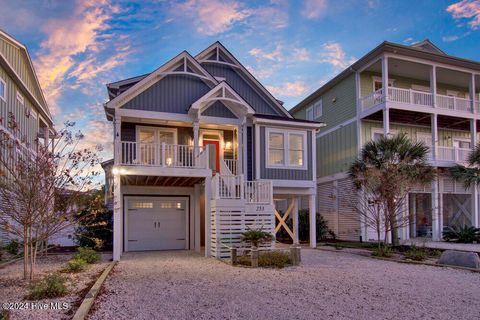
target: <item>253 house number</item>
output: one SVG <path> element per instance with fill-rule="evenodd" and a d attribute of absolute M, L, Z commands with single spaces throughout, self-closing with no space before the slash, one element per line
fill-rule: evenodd
<path fill-rule="evenodd" d="M 256 209 L 257 212 L 261 211 L 265 211 L 265 210 L 264 206 L 257 206 Z"/>

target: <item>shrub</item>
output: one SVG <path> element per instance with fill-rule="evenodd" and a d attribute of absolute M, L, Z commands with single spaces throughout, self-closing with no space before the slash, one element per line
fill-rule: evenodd
<path fill-rule="evenodd" d="M 9 253 L 13 255 L 17 255 L 19 250 L 19 243 L 17 240 L 13 239 L 5 246 L 5 250 Z"/>
<path fill-rule="evenodd" d="M 57 273 L 53 273 L 46 276 L 42 279 L 33 283 L 30 288 L 30 292 L 27 298 L 33 300 L 37 300 L 47 298 L 51 298 L 60 297 L 66 294 L 67 290 L 65 283 L 66 279 L 62 276 Z"/>
<path fill-rule="evenodd" d="M 274 238 L 273 237 L 271 233 L 265 232 L 260 228 L 259 230 L 251 229 L 241 234 L 241 241 L 244 242 L 251 243 L 252 245 L 253 246 L 258 247 L 258 245 L 265 242 L 270 241 Z"/>
<path fill-rule="evenodd" d="M 100 256 L 96 251 L 91 248 L 85 247 L 80 247 L 77 249 L 78 253 L 74 256 L 74 258 L 84 260 L 86 263 L 91 264 L 99 261 L 100 260 Z"/>
<path fill-rule="evenodd" d="M 393 255 L 393 251 L 391 247 L 385 244 L 383 244 L 378 247 L 375 247 L 372 252 L 372 256 L 383 257 L 390 257 Z"/>
<path fill-rule="evenodd" d="M 471 243 L 480 239 L 480 229 L 470 226 L 452 226 L 454 227 L 449 227 L 443 232 L 443 236 L 444 240 L 453 242 L 462 243 Z"/>
<path fill-rule="evenodd" d="M 404 254 L 407 259 L 409 259 L 417 261 L 422 261 L 426 259 L 428 257 L 429 253 L 428 249 L 427 249 L 424 247 L 418 247 L 414 245 L 411 245 L 410 249 L 405 252 Z"/>
<path fill-rule="evenodd" d="M 283 268 L 291 264 L 291 260 L 289 255 L 283 252 L 277 251 L 268 251 L 264 252 L 259 252 L 259 258 L 258 263 L 259 267 L 264 267 Z M 251 257 L 248 255 L 245 255 L 237 257 L 237 264 L 247 266 L 251 266 Z"/>
<path fill-rule="evenodd" d="M 72 273 L 76 273 L 84 270 L 87 263 L 86 261 L 80 258 L 76 257 L 68 261 L 62 271 Z"/>
<path fill-rule="evenodd" d="M 1 310 L 0 313 L 0 320 L 9 320 L 10 318 L 10 311 L 8 310 Z"/>

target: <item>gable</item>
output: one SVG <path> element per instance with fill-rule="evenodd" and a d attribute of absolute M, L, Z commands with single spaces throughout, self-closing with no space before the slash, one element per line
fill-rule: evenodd
<path fill-rule="evenodd" d="M 209 116 L 227 118 L 237 118 L 224 104 L 219 101 L 216 102 L 212 104 L 212 105 L 202 112 L 201 116 Z"/>
<path fill-rule="evenodd" d="M 442 54 L 444 55 L 445 53 L 431 42 L 432 41 L 426 40 L 422 41 L 422 42 L 412 45 L 412 47 L 423 50 L 424 51 L 433 53 Z"/>
<path fill-rule="evenodd" d="M 14 45 L 8 41 L 1 37 L 0 38 L 0 52 L 23 82 L 24 82 L 26 86 L 35 97 L 39 101 L 43 101 L 40 89 L 37 85 L 33 75 L 33 70 L 32 70 L 29 62 L 26 58 L 23 50 Z"/>
<path fill-rule="evenodd" d="M 231 67 L 227 65 L 219 64 L 215 63 L 203 62 L 202 65 L 209 73 L 216 77 L 220 77 L 225 78 L 227 83 L 254 109 L 256 113 L 265 114 L 284 115 L 272 104 L 267 103 L 268 99 L 258 91 L 254 89 L 254 85 L 250 83 Z"/>
<path fill-rule="evenodd" d="M 187 75 L 182 74 L 178 75 L 172 74 L 161 79 L 147 89 L 131 99 L 120 108 L 129 109 L 176 113 L 186 114 L 192 103 L 193 103 L 208 92 L 211 89 L 201 79 Z"/>

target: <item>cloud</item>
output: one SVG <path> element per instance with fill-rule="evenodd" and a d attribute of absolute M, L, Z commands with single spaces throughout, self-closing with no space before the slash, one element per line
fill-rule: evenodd
<path fill-rule="evenodd" d="M 53 114 L 58 114 L 58 100 L 64 90 L 75 85 L 67 83 L 69 79 L 80 83 L 88 81 L 124 62 L 129 51 L 121 48 L 117 54 L 109 59 L 104 57 L 112 51 L 117 51 L 118 39 L 114 39 L 108 32 L 111 27 L 109 23 L 113 16 L 121 10 L 117 7 L 112 5 L 106 0 L 99 1 L 87 0 L 79 0 L 75 3 L 74 12 L 67 18 L 49 19 L 41 29 L 48 36 L 40 45 L 40 50 L 35 61 L 36 68 L 39 79 Z"/>
<path fill-rule="evenodd" d="M 450 36 L 444 36 L 442 37 L 442 41 L 447 42 L 452 42 L 457 40 L 461 37 L 456 35 L 452 35 Z"/>
<path fill-rule="evenodd" d="M 293 56 L 296 61 L 299 61 L 306 62 L 310 60 L 310 54 L 307 48 L 294 48 L 293 51 Z"/>
<path fill-rule="evenodd" d="M 288 13 L 285 9 L 287 2 L 279 1 L 271 1 L 269 5 L 257 7 L 247 7 L 244 2 L 232 0 L 189 0 L 182 2 L 173 2 L 170 8 L 170 15 L 165 21 L 170 22 L 177 20 L 184 25 L 186 20 L 191 22 L 198 33 L 205 36 L 212 36 L 223 33 L 239 25 L 253 29 L 268 28 L 276 29 L 285 28 L 288 24 Z"/>
<path fill-rule="evenodd" d="M 325 0 L 304 0 L 303 7 L 301 13 L 305 18 L 310 19 L 317 19 L 323 16 L 327 7 L 327 1 Z"/>
<path fill-rule="evenodd" d="M 279 86 L 266 86 L 266 87 L 273 96 L 280 97 L 298 97 L 303 95 L 309 91 L 309 87 L 302 81 L 297 81 L 293 82 L 287 82 Z"/>
<path fill-rule="evenodd" d="M 469 23 L 468 23 L 471 28 L 475 30 L 480 26 L 480 1 L 476 0 L 463 0 L 456 3 L 449 5 L 446 10 L 447 12 L 451 13 L 454 19 L 470 19 Z"/>
<path fill-rule="evenodd" d="M 249 72 L 253 74 L 256 78 L 261 79 L 263 79 L 268 78 L 274 74 L 274 72 L 273 68 L 265 67 L 254 68 L 254 67 L 247 65 L 246 67 Z"/>
<path fill-rule="evenodd" d="M 252 48 L 249 52 L 250 55 L 254 57 L 259 61 L 263 60 L 278 61 L 283 61 L 284 58 L 282 50 L 283 50 L 283 46 L 281 43 L 277 43 L 274 50 L 272 51 L 266 51 L 262 49 L 258 48 Z"/>
<path fill-rule="evenodd" d="M 348 58 L 345 52 L 340 44 L 336 42 L 331 42 L 323 44 L 322 49 L 320 61 L 321 62 L 330 64 L 336 68 L 341 69 L 345 68 L 354 62 L 356 59 L 352 57 Z"/>
<path fill-rule="evenodd" d="M 197 31 L 201 34 L 209 36 L 224 32 L 232 28 L 235 24 L 244 20 L 252 14 L 249 10 L 242 8 L 241 4 L 235 1 L 205 0 L 189 0 L 182 3 L 177 3 L 173 5 L 172 11 L 175 16 L 185 17 L 185 15 L 195 16 L 193 23 Z"/>

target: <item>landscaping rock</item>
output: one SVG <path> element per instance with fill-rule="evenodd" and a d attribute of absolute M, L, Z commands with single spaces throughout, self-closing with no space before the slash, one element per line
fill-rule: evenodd
<path fill-rule="evenodd" d="M 444 265 L 457 266 L 478 269 L 480 269 L 480 259 L 477 253 L 473 252 L 467 252 L 451 250 L 446 250 L 442 254 L 437 263 Z"/>

